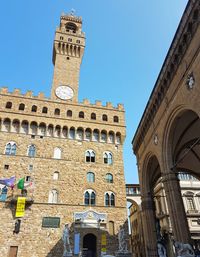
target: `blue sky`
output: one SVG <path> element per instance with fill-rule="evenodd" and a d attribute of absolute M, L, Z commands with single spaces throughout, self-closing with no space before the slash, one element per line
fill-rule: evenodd
<path fill-rule="evenodd" d="M 68 13 L 72 8 L 76 10 L 76 15 L 83 17 L 83 30 L 86 34 L 86 47 L 81 69 L 79 89 L 79 101 L 87 97 L 92 102 L 101 99 L 103 103 L 112 102 L 115 106 L 119 103 L 124 103 L 126 111 L 127 136 L 124 147 L 125 176 L 127 183 L 138 183 L 136 160 L 132 152 L 131 142 L 165 57 L 170 45 L 187 2 L 187 0 L 100 0 L 28 0 L 8 0 L 1 3 L 0 16 L 1 31 L 0 36 L 0 86 L 7 86 L 11 92 L 15 88 L 19 88 L 24 92 L 31 89 L 36 96 L 41 90 L 46 96 L 50 95 L 53 72 L 52 57 L 52 48 L 55 28 L 59 25 L 59 18 L 62 12 Z"/>

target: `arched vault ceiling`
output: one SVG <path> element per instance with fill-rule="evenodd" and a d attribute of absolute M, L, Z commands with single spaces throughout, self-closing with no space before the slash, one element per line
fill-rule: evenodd
<path fill-rule="evenodd" d="M 178 162 L 176 167 L 181 170 L 188 170 L 193 171 L 198 174 L 200 175 L 200 139 L 197 143 L 197 141 L 192 144 L 193 145 L 189 144 L 187 145 L 180 151 L 179 156 Z"/>
<path fill-rule="evenodd" d="M 160 166 L 156 157 L 154 155 L 149 161 L 147 168 L 147 175 L 149 183 L 148 183 L 151 189 L 152 188 L 155 186 L 155 185 L 157 181 L 161 176 Z"/>
<path fill-rule="evenodd" d="M 200 173 L 200 120 L 199 118 L 194 112 L 190 111 L 186 111 L 186 112 L 181 115 L 183 116 L 178 117 L 175 123 L 172 136 L 172 149 L 174 165 L 178 168 L 184 170 L 189 170 Z"/>

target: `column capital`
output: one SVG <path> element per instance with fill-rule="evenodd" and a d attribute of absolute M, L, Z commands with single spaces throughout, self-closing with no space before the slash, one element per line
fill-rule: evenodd
<path fill-rule="evenodd" d="M 164 182 L 175 181 L 179 181 L 178 176 L 177 178 L 177 173 L 174 169 L 173 171 L 165 172 L 163 172 L 161 176 L 162 176 L 161 182 L 164 183 Z"/>

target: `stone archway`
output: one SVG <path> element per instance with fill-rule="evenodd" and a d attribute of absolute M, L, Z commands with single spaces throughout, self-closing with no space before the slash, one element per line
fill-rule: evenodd
<path fill-rule="evenodd" d="M 147 256 L 157 256 L 157 248 L 158 232 L 156 226 L 155 208 L 154 197 L 154 188 L 157 182 L 161 177 L 161 170 L 160 165 L 158 159 L 155 155 L 151 154 L 146 158 L 146 160 L 143 167 L 141 177 L 141 185 L 142 201 L 141 206 L 142 204 L 142 219 L 144 236 L 146 257 Z"/>
<path fill-rule="evenodd" d="M 148 153 L 153 152 L 157 156 L 161 169 L 163 186 L 164 186 L 171 224 L 172 235 L 176 241 L 186 243 L 190 242 L 190 234 L 186 215 L 183 203 L 177 174 L 181 171 L 186 172 L 200 179 L 200 141 L 199 137 L 200 125 L 199 119 L 200 115 L 200 106 L 199 102 L 200 92 L 199 88 L 200 82 L 199 70 L 200 68 L 200 60 L 199 41 L 200 33 L 199 14 L 200 7 L 198 1 L 189 1 L 160 72 L 137 129 L 132 142 L 134 153 L 137 157 L 138 168 L 142 192 L 142 207 L 146 224 L 144 225 L 147 235 L 153 236 L 153 226 L 150 221 L 153 221 L 151 198 L 152 194 L 151 186 L 152 176 L 149 172 L 149 161 L 152 156 L 152 153 L 148 159 Z M 146 256 L 157 256 L 157 254 L 149 254 L 147 250 Z M 155 249 L 155 244 L 152 239 L 153 248 Z M 146 248 L 149 247 L 148 241 Z"/>
<path fill-rule="evenodd" d="M 134 253 L 134 256 L 137 257 L 141 256 L 145 256 L 145 252 L 144 245 L 145 247 L 144 240 L 144 236 L 142 222 L 141 202 L 141 196 L 133 196 L 131 197 L 127 197 L 127 202 L 131 204 L 128 209 L 129 209 L 129 223 L 131 235 L 130 236 L 132 253 Z"/>
<path fill-rule="evenodd" d="M 184 170 L 194 174 L 200 178 L 200 120 L 198 115 L 194 112 L 190 110 L 184 110 L 177 115 L 172 124 L 169 136 L 168 147 L 168 155 L 170 159 L 172 165 L 171 169 L 174 168 L 177 170 L 183 171 Z"/>
<path fill-rule="evenodd" d="M 164 134 L 163 154 L 165 161 L 165 170 L 163 174 L 163 182 L 166 193 L 166 196 L 169 209 L 170 219 L 172 224 L 174 239 L 184 243 L 191 242 L 191 239 L 186 215 L 185 210 L 182 199 L 179 182 L 177 176 L 179 172 L 185 172 L 194 175 L 200 179 L 200 132 L 200 120 L 197 114 L 191 110 L 185 109 L 187 110 L 179 110 L 177 113 L 173 114 L 173 119 L 169 121 L 170 125 L 166 126 L 166 130 Z"/>
<path fill-rule="evenodd" d="M 86 234 L 83 238 L 83 257 L 95 257 L 97 256 L 96 251 L 97 253 L 97 239 L 95 235 L 91 233 Z"/>

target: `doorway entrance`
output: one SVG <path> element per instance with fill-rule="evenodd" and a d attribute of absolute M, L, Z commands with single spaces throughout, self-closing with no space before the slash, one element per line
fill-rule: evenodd
<path fill-rule="evenodd" d="M 16 246 L 11 246 L 10 249 L 9 253 L 9 257 L 17 257 L 18 247 Z"/>
<path fill-rule="evenodd" d="M 94 234 L 90 233 L 88 234 L 86 234 L 83 238 L 83 257 L 96 257 L 96 236 Z"/>

